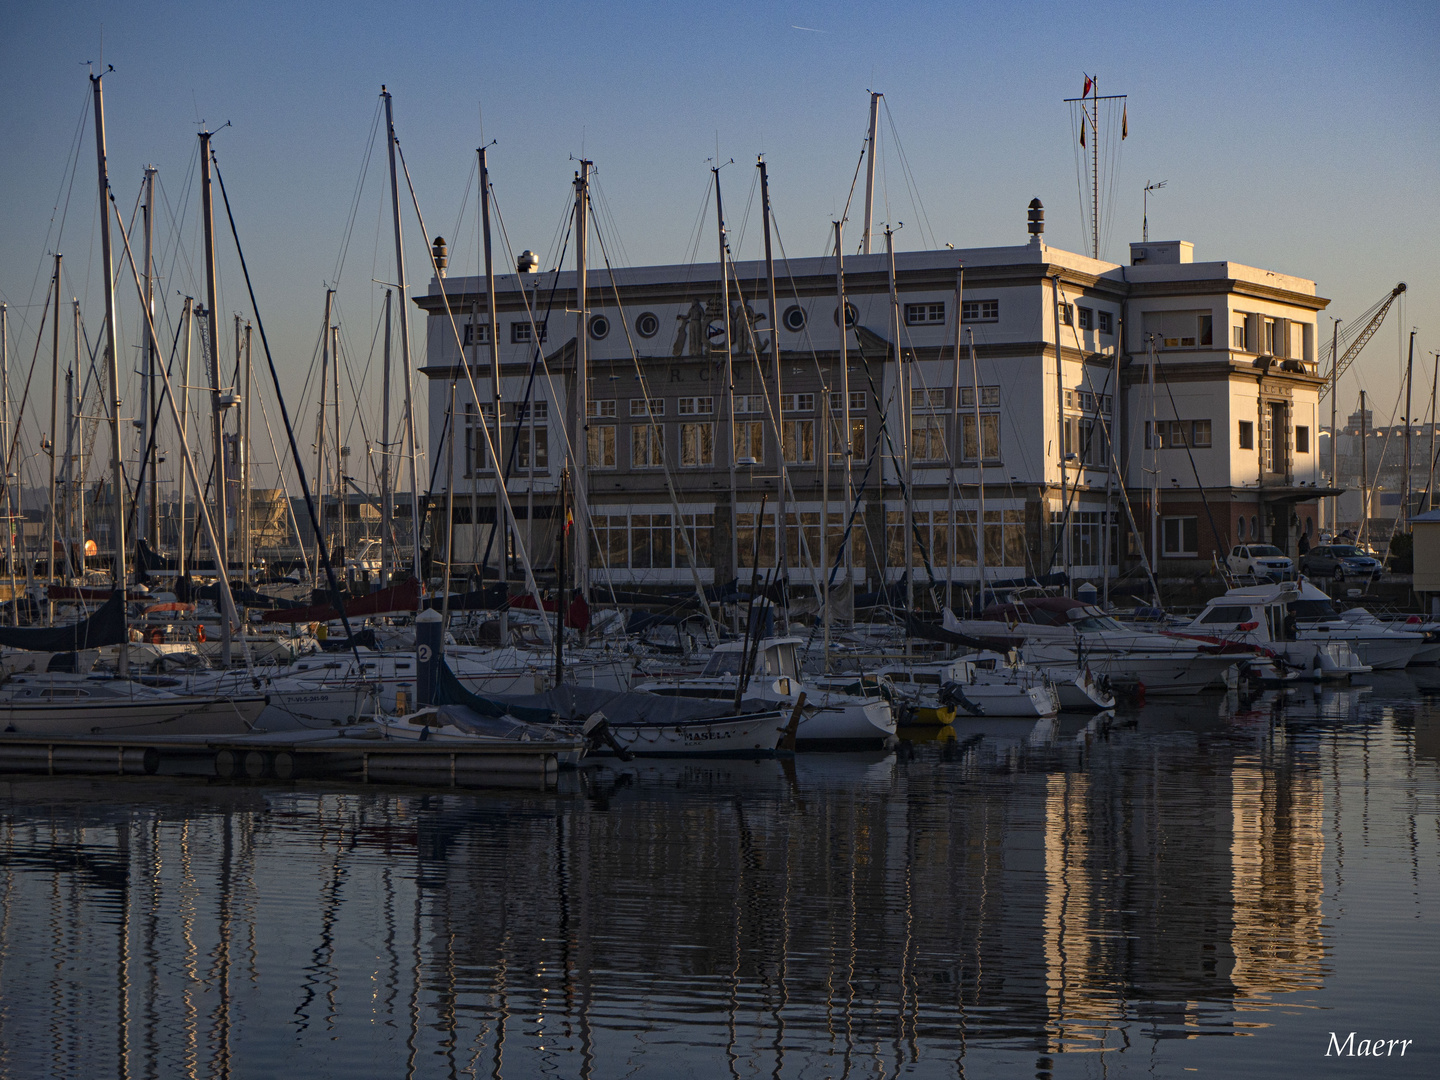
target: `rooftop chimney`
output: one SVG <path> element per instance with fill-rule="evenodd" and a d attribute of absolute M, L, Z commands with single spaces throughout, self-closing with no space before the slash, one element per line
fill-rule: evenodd
<path fill-rule="evenodd" d="M 1038 197 L 1031 200 L 1028 210 L 1028 231 L 1030 235 L 1030 243 L 1037 246 L 1041 244 L 1044 231 L 1044 208 Z"/>

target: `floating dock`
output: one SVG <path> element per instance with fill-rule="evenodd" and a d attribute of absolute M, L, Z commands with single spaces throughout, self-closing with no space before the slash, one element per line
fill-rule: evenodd
<path fill-rule="evenodd" d="M 284 781 L 319 779 L 374 784 L 402 784 L 428 786 L 549 788 L 555 784 L 562 756 L 573 751 L 573 743 L 501 742 L 481 746 L 455 741 L 419 741 L 343 736 L 327 731 L 298 731 L 227 737 L 185 736 L 162 738 L 100 738 L 89 736 L 0 735 L 0 774 L 120 776 L 187 776 L 229 781 Z"/>

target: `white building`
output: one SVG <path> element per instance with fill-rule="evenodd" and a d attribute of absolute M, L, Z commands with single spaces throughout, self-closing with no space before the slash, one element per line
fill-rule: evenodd
<path fill-rule="evenodd" d="M 987 578 L 1006 579 L 1065 569 L 1084 579 L 1131 570 L 1154 542 L 1167 572 L 1196 572 L 1236 542 L 1263 538 L 1292 548 L 1301 530 L 1315 528 L 1318 493 L 1316 316 L 1326 303 L 1307 280 L 1227 262 L 1193 262 L 1188 242 L 1132 244 L 1132 266 L 1121 266 L 1050 247 L 1038 232 L 1018 246 L 896 253 L 893 306 L 887 255 L 845 257 L 849 399 L 844 396 L 835 257 L 776 262 L 780 360 L 776 387 L 764 264 L 736 263 L 730 282 L 730 346 L 717 264 L 589 270 L 586 309 L 587 381 L 585 544 L 595 584 L 678 586 L 699 578 L 708 585 L 749 573 L 762 500 L 759 567 L 775 567 L 782 445 L 786 462 L 787 571 L 793 584 L 811 584 L 835 557 L 853 512 L 852 580 L 873 587 L 904 575 L 905 461 L 913 477 L 911 566 L 915 581 L 975 581 L 977 488 L 983 463 Z M 575 272 L 497 276 L 495 287 L 508 486 L 517 532 L 535 565 L 550 565 L 576 366 Z M 441 498 L 453 475 L 456 561 L 481 561 L 495 520 L 495 484 L 478 419 L 493 413 L 484 279 L 450 277 L 416 300 L 427 313 L 430 459 Z M 843 411 L 851 409 L 853 501 L 843 495 Z M 447 436 L 452 383 L 458 438 Z M 742 315 L 748 304 L 759 363 Z M 909 381 L 909 410 L 902 409 L 901 377 Z M 457 361 L 463 345 L 471 377 Z"/>

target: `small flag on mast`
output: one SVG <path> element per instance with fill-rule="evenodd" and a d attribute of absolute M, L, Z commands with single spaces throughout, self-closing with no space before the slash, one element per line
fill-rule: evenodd
<path fill-rule="evenodd" d="M 1082 92 L 1082 97 L 1088 96 L 1092 88 L 1093 82 L 1091 78 L 1086 74 L 1084 81 L 1084 86 Z"/>
<path fill-rule="evenodd" d="M 1086 144 L 1085 123 L 1083 119 L 1080 130 L 1080 145 L 1085 148 Z"/>
<path fill-rule="evenodd" d="M 1122 141 L 1128 137 L 1128 104 L 1122 108 Z"/>
<path fill-rule="evenodd" d="M 564 535 L 568 536 L 570 534 L 574 521 L 573 511 L 567 507 L 564 523 Z"/>

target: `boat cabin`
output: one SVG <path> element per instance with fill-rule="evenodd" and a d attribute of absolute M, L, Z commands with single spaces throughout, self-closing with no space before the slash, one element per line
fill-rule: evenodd
<path fill-rule="evenodd" d="M 761 639 L 753 674 L 772 677 L 798 677 L 797 649 L 802 643 L 802 639 L 795 637 Z M 715 648 L 702 674 L 710 677 L 728 675 L 739 675 L 745 658 L 745 642 L 725 642 Z"/>

